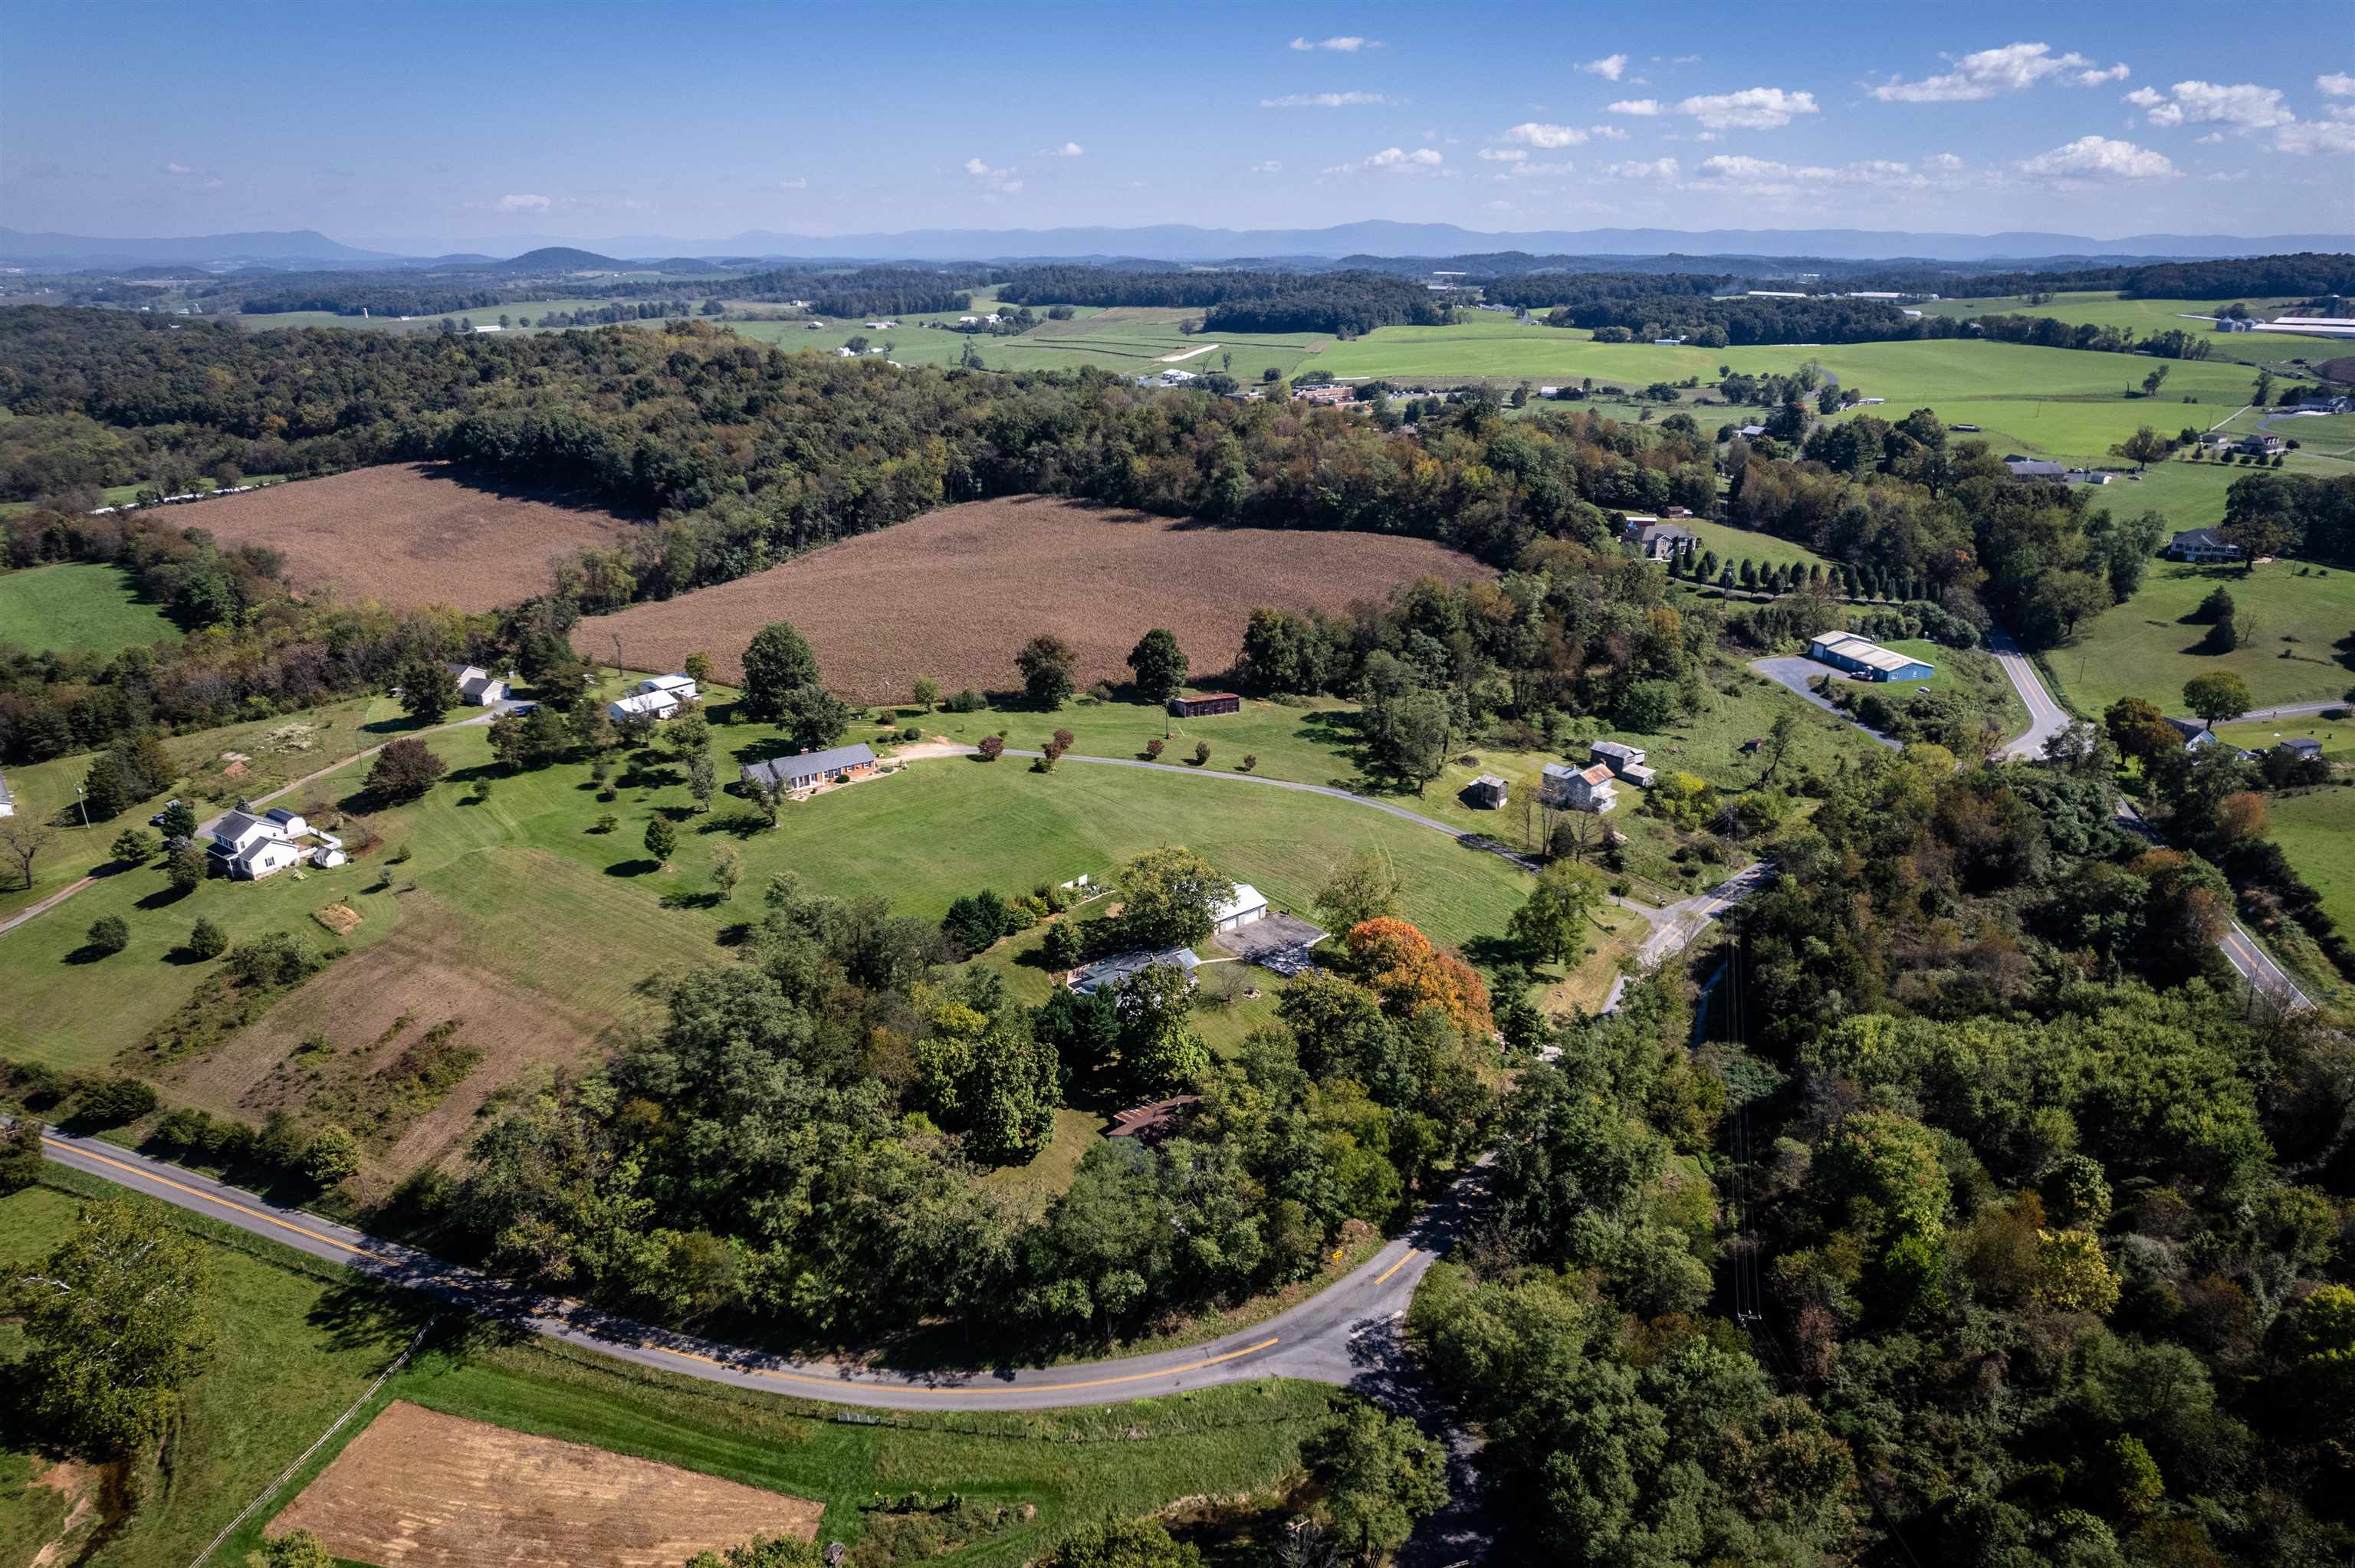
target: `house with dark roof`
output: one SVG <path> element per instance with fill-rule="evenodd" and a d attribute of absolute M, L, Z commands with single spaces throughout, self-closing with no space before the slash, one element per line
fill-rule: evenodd
<path fill-rule="evenodd" d="M 874 774 L 878 758 L 870 747 L 862 743 L 774 758 L 743 767 L 739 779 L 753 792 L 801 793 L 826 784 L 852 781 Z"/>
<path fill-rule="evenodd" d="M 296 863 L 302 853 L 280 822 L 232 810 L 216 823 L 208 853 L 209 862 L 224 874 L 237 880 L 259 880 Z"/>
<path fill-rule="evenodd" d="M 2237 562 L 2244 558 L 2245 550 L 2221 538 L 2221 535 L 2211 526 L 2175 532 L 2165 552 L 2167 558 L 2179 561 L 2203 563 Z"/>
<path fill-rule="evenodd" d="M 2030 459 L 2018 454 L 2010 454 L 2002 460 L 2013 479 L 2023 481 L 2040 481 L 2064 482 L 2069 471 L 2065 464 L 2054 461 Z"/>
<path fill-rule="evenodd" d="M 1188 947 L 1162 949 L 1140 949 L 1102 959 L 1073 971 L 1068 982 L 1071 990 L 1081 994 L 1091 994 L 1108 988 L 1115 990 L 1130 978 L 1156 966 L 1172 968 L 1187 972 L 1190 984 L 1192 971 L 1199 967 L 1200 961 Z"/>

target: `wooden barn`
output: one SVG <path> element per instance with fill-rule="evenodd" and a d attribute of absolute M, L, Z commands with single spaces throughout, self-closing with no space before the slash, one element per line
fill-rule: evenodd
<path fill-rule="evenodd" d="M 1234 693 L 1208 693 L 1191 696 L 1180 695 L 1170 700 L 1169 710 L 1174 716 L 1192 718 L 1240 713 L 1241 697 Z"/>

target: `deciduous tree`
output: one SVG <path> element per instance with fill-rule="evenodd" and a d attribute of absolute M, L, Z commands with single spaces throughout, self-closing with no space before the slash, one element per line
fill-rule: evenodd
<path fill-rule="evenodd" d="M 1175 696 L 1183 686 L 1188 669 L 1188 662 L 1173 631 L 1157 628 L 1146 631 L 1126 659 L 1139 694 L 1148 700 L 1162 703 Z"/>
<path fill-rule="evenodd" d="M 388 742 L 378 753 L 365 779 L 365 788 L 372 795 L 393 803 L 416 800 L 447 771 L 446 762 L 418 738 L 403 737 Z"/>
<path fill-rule="evenodd" d="M 1048 712 L 1058 709 L 1070 698 L 1074 688 L 1075 652 L 1066 641 L 1053 633 L 1043 633 L 1031 639 L 1017 655 L 1016 663 L 1023 680 L 1026 700 Z"/>

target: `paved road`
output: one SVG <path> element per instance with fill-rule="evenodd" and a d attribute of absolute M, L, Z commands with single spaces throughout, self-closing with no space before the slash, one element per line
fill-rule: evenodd
<path fill-rule="evenodd" d="M 2030 727 L 1997 751 L 1998 759 L 2041 759 L 2047 741 L 2065 730 L 2073 720 L 2044 687 L 2032 662 L 2004 628 L 1990 624 L 1987 638 L 1987 648 L 2009 680 L 2030 716 Z"/>
<path fill-rule="evenodd" d="M 2355 705 L 2341 700 L 2335 700 L 2282 705 L 2251 710 L 2233 722 L 2262 721 L 2312 715 L 2329 710 L 2349 708 Z M 2205 723 L 2197 717 L 2185 715 L 2182 723 Z"/>
<path fill-rule="evenodd" d="M 1998 755 L 2005 758 L 2041 757 L 2044 714 L 2061 715 L 2062 728 L 2068 721 L 2045 690 L 2034 666 L 1999 628 L 1990 628 L 1989 644 L 2022 700 L 2038 721 L 2026 735 L 2012 742 Z M 2250 985 L 2288 998 L 2296 1006 L 2309 1007 L 2314 1003 L 2237 919 L 2218 944 L 2230 963 Z M 2115 810 L 2122 824 L 2154 843 L 2159 837 L 2130 802 L 2121 796 Z M 2296 709 L 2267 710 L 2268 714 L 2293 712 Z M 2009 655 L 1997 646 L 1998 638 Z"/>
<path fill-rule="evenodd" d="M 97 1140 L 47 1129 L 43 1141 L 57 1162 L 459 1307 L 633 1362 L 702 1379 L 845 1404 L 893 1409 L 1025 1409 L 1113 1403 L 1279 1375 L 1351 1386 L 1399 1376 L 1395 1330 L 1424 1271 L 1454 1243 L 1486 1188 L 1477 1168 L 1372 1259 L 1314 1297 L 1258 1325 L 1188 1349 L 1063 1367 L 906 1372 L 859 1368 L 744 1350 L 629 1319 L 570 1299 L 511 1286 L 484 1274 Z"/>

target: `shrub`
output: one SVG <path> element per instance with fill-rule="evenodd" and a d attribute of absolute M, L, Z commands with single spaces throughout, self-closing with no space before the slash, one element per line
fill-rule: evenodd
<path fill-rule="evenodd" d="M 619 817 L 613 813 L 604 813 L 598 818 L 590 831 L 601 834 L 610 834 L 617 830 L 619 823 Z"/>
<path fill-rule="evenodd" d="M 985 700 L 974 688 L 968 687 L 962 690 L 940 705 L 944 711 L 961 714 L 982 712 L 987 705 Z"/>
<path fill-rule="evenodd" d="M 187 943 L 188 949 L 199 959 L 209 959 L 218 957 L 227 949 L 228 938 L 222 928 L 209 918 L 199 918 L 191 928 Z"/>
<path fill-rule="evenodd" d="M 75 1103 L 75 1118 L 104 1128 L 125 1125 L 154 1111 L 158 1100 L 155 1090 L 144 1082 L 129 1075 L 98 1079 L 84 1086 Z"/>
<path fill-rule="evenodd" d="M 1242 758 L 1239 766 L 1241 771 L 1248 773 L 1254 769 L 1258 759 L 1255 754 L 1246 754 Z"/>
<path fill-rule="evenodd" d="M 1148 740 L 1146 747 L 1146 753 L 1149 758 L 1158 759 L 1165 750 L 1166 743 L 1162 737 L 1155 737 Z"/>
<path fill-rule="evenodd" d="M 1212 748 L 1207 740 L 1197 742 L 1193 754 L 1193 760 L 1197 766 L 1206 764 L 1211 755 Z"/>
<path fill-rule="evenodd" d="M 919 726 L 910 725 L 902 727 L 898 734 L 901 741 L 911 742 L 920 740 L 922 733 Z"/>
<path fill-rule="evenodd" d="M 304 1174 L 321 1188 L 332 1187 L 357 1172 L 360 1165 L 357 1141 L 346 1128 L 331 1124 L 321 1128 L 305 1146 L 302 1162 Z"/>
<path fill-rule="evenodd" d="M 88 929 L 87 936 L 89 946 L 99 953 L 111 955 L 122 951 L 128 944 L 130 934 L 127 923 L 122 916 L 110 915 L 94 921 Z"/>
<path fill-rule="evenodd" d="M 994 763 L 1002 756 L 1005 747 L 1003 739 L 996 736 L 986 736 L 979 742 L 976 749 L 982 760 Z"/>

